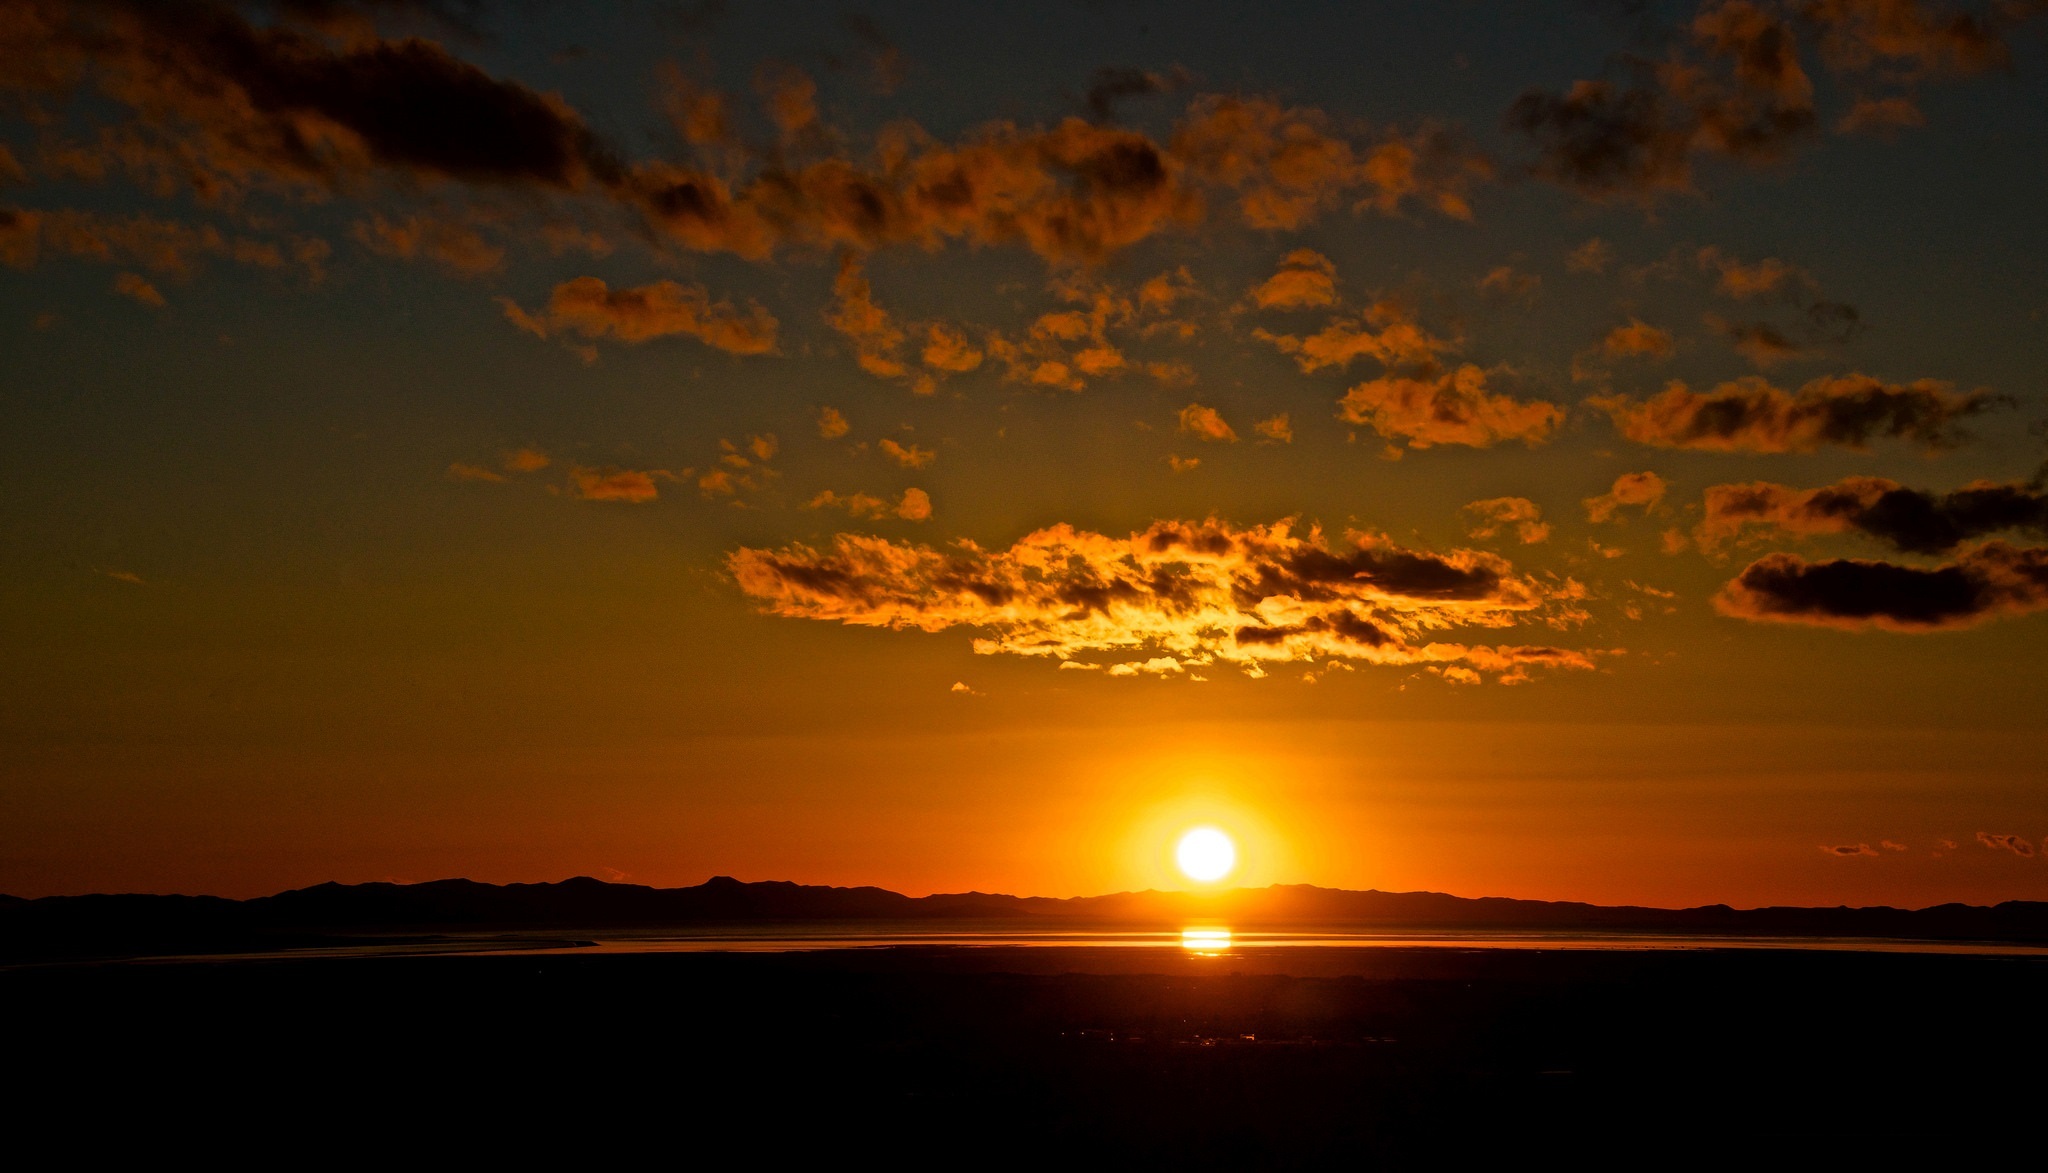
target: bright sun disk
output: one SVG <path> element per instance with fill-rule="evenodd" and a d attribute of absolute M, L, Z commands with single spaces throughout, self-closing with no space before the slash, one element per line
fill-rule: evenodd
<path fill-rule="evenodd" d="M 1188 878 L 1200 882 L 1214 882 L 1227 876 L 1236 865 L 1236 848 L 1230 837 L 1220 830 L 1210 827 L 1197 827 L 1183 835 L 1176 848 L 1176 860 L 1180 869 Z"/>

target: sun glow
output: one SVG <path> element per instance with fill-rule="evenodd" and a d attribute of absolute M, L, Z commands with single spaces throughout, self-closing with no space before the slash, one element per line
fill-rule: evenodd
<path fill-rule="evenodd" d="M 1189 831 L 1181 837 L 1176 849 L 1176 862 L 1182 873 L 1190 879 L 1204 883 L 1213 883 L 1229 875 L 1237 864 L 1237 850 L 1232 838 L 1214 827 L 1199 827 Z"/>

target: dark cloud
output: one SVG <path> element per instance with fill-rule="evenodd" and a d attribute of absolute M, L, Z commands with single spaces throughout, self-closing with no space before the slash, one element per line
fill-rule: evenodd
<path fill-rule="evenodd" d="M 1793 535 L 1859 532 L 1906 553 L 1941 554 L 1971 540 L 2009 530 L 2048 535 L 2048 494 L 2037 484 L 1975 482 L 1946 494 L 1910 489 L 1884 478 L 1855 477 L 1821 488 L 1804 491 L 1768 482 L 1711 486 L 1705 493 L 1704 515 L 1697 532 L 1703 547 L 1736 538 L 1752 527 Z"/>
<path fill-rule="evenodd" d="M 15 5 L 15 45 L 0 68 L 0 88 L 66 91 L 88 79 L 132 116 L 73 153 L 102 166 L 120 165 L 143 171 L 154 181 L 187 184 L 205 196 L 233 193 L 259 181 L 326 190 L 379 170 L 425 179 L 450 179 L 475 184 L 573 189 L 591 178 L 610 183 L 620 169 L 578 115 L 558 99 L 492 76 L 423 38 L 383 39 L 361 28 L 333 37 L 302 11 L 286 10 L 279 24 L 259 28 L 233 7 L 208 0 L 178 2 L 23 0 Z"/>
<path fill-rule="evenodd" d="M 735 354 L 756 355 L 774 350 L 778 322 L 765 309 L 751 302 L 744 312 L 728 300 L 713 301 L 703 287 L 662 280 L 642 286 L 613 289 L 597 277 L 580 277 L 556 286 L 545 308 L 529 313 L 509 299 L 499 299 L 509 321 L 542 339 L 559 332 L 573 332 L 589 339 L 608 338 L 631 344 L 676 334 L 690 335 L 713 347 Z"/>
<path fill-rule="evenodd" d="M 2034 0 L 1990 3 L 1965 12 L 1909 0 L 1802 0 L 1781 4 L 1758 0 L 1703 0 L 1662 57 L 1626 53 L 1617 59 L 1619 77 L 1580 80 L 1561 92 L 1529 91 L 1512 103 L 1505 122 L 1532 140 L 1540 153 L 1530 169 L 1595 199 L 1649 202 L 1661 195 L 1692 190 L 1694 163 L 1704 157 L 1750 164 L 1771 163 L 1814 135 L 1819 125 L 1808 55 L 1860 91 L 1873 86 L 1908 91 L 1889 95 L 1862 93 L 1841 123 L 1845 128 L 1912 125 L 1921 120 L 1909 92 L 1921 78 L 1974 74 L 2006 63 L 2010 31 L 2045 8 Z"/>
<path fill-rule="evenodd" d="M 1984 391 L 1961 393 L 1934 379 L 1894 385 L 1862 374 L 1816 378 L 1791 394 L 1754 375 L 1722 385 L 1709 392 L 1695 392 L 1681 382 L 1672 382 L 1663 392 L 1641 401 L 1622 396 L 1594 397 L 1587 402 L 1609 414 L 1627 439 L 1652 446 L 1723 451 L 1810 452 L 1827 445 L 1861 449 L 1876 439 L 1897 439 L 1935 450 L 1955 442 L 1955 424 L 2004 401 Z"/>
<path fill-rule="evenodd" d="M 1879 853 L 1866 843 L 1859 843 L 1846 845 L 1822 845 L 1821 851 L 1832 856 L 1841 857 L 1877 856 Z"/>
<path fill-rule="evenodd" d="M 1995 540 L 1965 552 L 1957 561 L 1927 569 L 1876 561 L 1840 560 L 1812 563 L 1791 553 L 1771 553 L 1748 566 L 1717 595 L 1713 603 L 1722 614 L 1744 619 L 1857 629 L 1873 628 L 1917 632 L 1964 628 L 1995 619 L 2048 609 L 2048 548 L 2019 548 Z"/>
<path fill-rule="evenodd" d="M 1097 121 L 1112 121 L 1115 117 L 1117 103 L 1123 99 L 1168 93 L 1185 87 L 1189 80 L 1186 72 L 1178 67 L 1165 73 L 1122 67 L 1103 67 L 1096 70 L 1085 96 L 1085 104 Z"/>
<path fill-rule="evenodd" d="M 2035 855 L 2035 847 L 2031 842 L 2022 836 L 2011 834 L 1995 834 L 1979 831 L 1974 835 L 1978 842 L 1990 849 L 2008 851 L 2021 857 L 2030 858 Z"/>

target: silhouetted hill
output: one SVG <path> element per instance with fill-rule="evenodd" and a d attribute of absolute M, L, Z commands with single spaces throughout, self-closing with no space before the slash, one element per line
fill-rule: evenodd
<path fill-rule="evenodd" d="M 420 934 L 681 928 L 740 924 L 964 921 L 1173 929 L 1190 922 L 1215 921 L 1239 930 L 1329 927 L 1399 930 L 1556 931 L 1650 935 L 1879 938 L 1941 941 L 2048 942 L 2048 902 L 2006 902 L 1993 907 L 1948 904 L 1922 909 L 1772 907 L 1740 910 L 1724 905 L 1679 909 L 1333 889 L 1291 884 L 1206 894 L 1149 891 L 1064 899 L 969 892 L 912 897 L 874 887 L 841 888 L 718 876 L 698 886 L 666 889 L 579 877 L 555 883 L 497 885 L 457 879 L 415 884 L 325 884 L 247 900 L 171 895 L 95 895 L 27 900 L 0 896 L 0 959 L 256 950 L 362 941 L 397 934 L 416 941 Z"/>

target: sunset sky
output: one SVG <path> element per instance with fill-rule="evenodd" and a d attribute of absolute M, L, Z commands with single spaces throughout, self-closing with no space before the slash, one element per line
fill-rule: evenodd
<path fill-rule="evenodd" d="M 1229 829 L 1243 852 L 1237 881 L 1677 905 L 2048 900 L 2048 213 L 2048 5 L 2026 0 L 1707 0 L 1703 3 L 911 4 L 0 0 L 0 892 L 21 896 L 120 890 L 256 895 L 328 880 L 766 879 L 1066 896 L 1178 884 L 1172 841 L 1198 822 Z"/>

